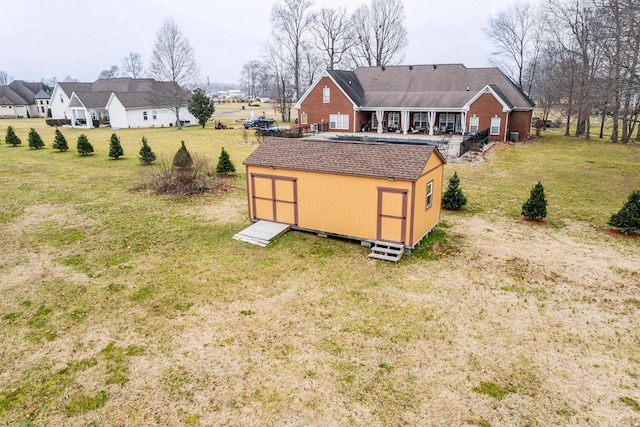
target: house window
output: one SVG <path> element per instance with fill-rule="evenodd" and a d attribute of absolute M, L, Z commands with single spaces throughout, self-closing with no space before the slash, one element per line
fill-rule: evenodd
<path fill-rule="evenodd" d="M 330 88 L 326 87 L 324 87 L 323 90 L 323 103 L 330 103 Z"/>
<path fill-rule="evenodd" d="M 432 206 L 433 196 L 433 181 L 431 181 L 427 183 L 426 190 L 426 209 L 430 208 Z"/>
<path fill-rule="evenodd" d="M 44 108 L 42 105 L 41 110 L 41 112 L 44 113 Z"/>
<path fill-rule="evenodd" d="M 331 114 L 330 117 L 330 129 L 337 129 L 348 130 L 349 128 L 349 117 L 348 115 L 338 114 Z"/>
<path fill-rule="evenodd" d="M 499 135 L 500 131 L 500 124 L 501 120 L 499 117 L 495 117 L 491 119 L 491 123 L 490 134 L 493 135 Z"/>
<path fill-rule="evenodd" d="M 479 117 L 475 116 L 470 118 L 469 127 L 469 132 L 473 134 L 477 133 L 478 131 L 479 121 Z"/>
<path fill-rule="evenodd" d="M 391 126 L 396 127 L 399 123 L 399 118 L 400 116 L 398 112 L 390 112 L 388 115 L 388 126 Z"/>
<path fill-rule="evenodd" d="M 307 113 L 302 113 L 300 118 L 300 122 L 303 126 L 304 125 L 308 124 L 308 118 Z"/>
<path fill-rule="evenodd" d="M 453 132 L 455 129 L 456 113 L 439 113 L 439 123 L 440 131 L 444 133 L 449 132 Z"/>
<path fill-rule="evenodd" d="M 62 104 L 64 101 L 63 96 L 64 95 L 60 94 L 60 100 Z"/>
<path fill-rule="evenodd" d="M 39 101 L 40 105 L 43 105 L 43 101 L 41 100 Z"/>
<path fill-rule="evenodd" d="M 152 119 L 155 120 L 157 119 L 157 114 L 155 110 L 153 110 L 152 113 Z"/>
<path fill-rule="evenodd" d="M 423 129 L 427 127 L 428 121 L 428 117 L 427 113 L 415 113 L 413 116 L 413 127 Z"/>
<path fill-rule="evenodd" d="M 149 120 L 148 119 L 147 111 L 143 111 L 143 120 L 145 121 Z"/>

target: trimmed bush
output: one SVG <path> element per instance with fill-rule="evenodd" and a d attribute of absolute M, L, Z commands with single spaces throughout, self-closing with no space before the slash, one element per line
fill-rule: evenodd
<path fill-rule="evenodd" d="M 57 149 L 61 152 L 67 151 L 69 149 L 68 144 L 65 137 L 59 129 L 56 129 L 55 132 L 54 142 L 53 143 L 52 148 Z"/>
<path fill-rule="evenodd" d="M 459 210 L 466 205 L 467 201 L 465 196 L 460 188 L 460 181 L 456 171 L 453 176 L 449 180 L 448 187 L 443 195 L 442 200 L 442 208 L 449 210 Z"/>
<path fill-rule="evenodd" d="M 229 174 L 235 172 L 235 167 L 229 156 L 228 152 L 222 147 L 221 153 L 219 157 L 217 166 L 216 167 L 216 174 Z"/>
<path fill-rule="evenodd" d="M 142 146 L 139 152 L 139 159 L 142 164 L 149 165 L 154 163 L 157 157 L 148 144 L 146 137 L 143 137 L 141 142 Z"/>
<path fill-rule="evenodd" d="M 529 199 L 523 204 L 522 208 L 521 215 L 530 220 L 535 220 L 545 218 L 547 214 L 547 209 L 546 211 L 547 204 L 542 184 L 538 182 L 531 191 Z"/>
<path fill-rule="evenodd" d="M 181 141 L 181 146 L 174 156 L 173 161 L 173 167 L 180 169 L 191 169 L 193 165 L 193 160 L 190 154 L 185 145 L 184 141 Z"/>
<path fill-rule="evenodd" d="M 85 134 L 81 134 L 78 138 L 77 143 L 77 150 L 80 155 L 85 156 L 89 154 L 94 152 L 94 148 L 88 140 L 87 136 Z"/>
<path fill-rule="evenodd" d="M 110 144 L 109 157 L 114 159 L 116 160 L 124 154 L 120 141 L 120 139 L 115 133 L 111 135 Z"/>
<path fill-rule="evenodd" d="M 8 144 L 14 146 L 21 145 L 21 141 L 19 137 L 17 136 L 13 127 L 12 126 L 8 126 L 5 139 L 6 144 Z"/>
<path fill-rule="evenodd" d="M 612 214 L 608 223 L 610 225 L 618 229 L 625 234 L 632 234 L 640 232 L 640 191 L 637 190 L 632 192 L 628 199 L 617 213 Z"/>
<path fill-rule="evenodd" d="M 28 143 L 29 147 L 36 150 L 44 147 L 44 143 L 42 139 L 38 133 L 34 128 L 31 128 L 28 135 Z"/>

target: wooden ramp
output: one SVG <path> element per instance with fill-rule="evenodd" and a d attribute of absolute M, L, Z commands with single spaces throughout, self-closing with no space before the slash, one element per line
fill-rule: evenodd
<path fill-rule="evenodd" d="M 262 247 L 267 245 L 274 239 L 285 233 L 290 229 L 290 225 L 261 220 L 260 220 L 233 236 L 234 239 L 245 242 L 258 245 Z"/>

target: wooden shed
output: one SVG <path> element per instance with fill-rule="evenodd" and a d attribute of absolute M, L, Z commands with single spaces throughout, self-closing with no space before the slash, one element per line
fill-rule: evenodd
<path fill-rule="evenodd" d="M 418 244 L 436 225 L 440 219 L 444 167 L 445 161 L 434 146 L 411 144 L 369 143 L 342 141 L 338 142 L 272 138 L 260 145 L 243 163 L 246 167 L 249 215 L 252 221 L 264 220 L 288 224 L 297 229 L 360 240 L 365 244 L 380 241 L 402 245 L 407 252 Z"/>

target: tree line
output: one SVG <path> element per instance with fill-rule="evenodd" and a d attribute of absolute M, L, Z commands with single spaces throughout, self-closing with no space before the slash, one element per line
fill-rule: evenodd
<path fill-rule="evenodd" d="M 514 3 L 489 19 L 485 32 L 496 48 L 490 56 L 491 62 L 502 70 L 527 94 L 536 101 L 543 114 L 542 123 L 546 123 L 551 111 L 560 111 L 566 120 L 565 134 L 588 138 L 592 136 L 592 117 L 600 116 L 599 138 L 603 138 L 605 122 L 610 119 L 612 124 L 611 141 L 626 143 L 633 139 L 640 140 L 640 30 L 640 3 L 636 0 L 544 0 L 538 6 L 522 2 Z M 573 121 L 575 128 L 569 126 Z"/>
<path fill-rule="evenodd" d="M 314 9 L 314 0 L 278 0 L 271 10 L 271 36 L 265 47 L 263 57 L 244 64 L 241 71 L 240 84 L 249 97 L 271 94 L 276 99 L 283 121 L 290 121 L 292 105 L 324 70 L 351 69 L 361 66 L 379 66 L 399 63 L 403 58 L 403 51 L 408 43 L 403 0 L 371 0 L 370 4 L 364 4 L 349 15 L 345 7 Z"/>

